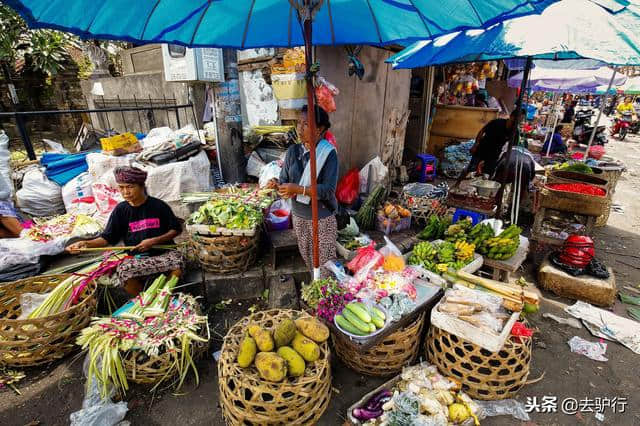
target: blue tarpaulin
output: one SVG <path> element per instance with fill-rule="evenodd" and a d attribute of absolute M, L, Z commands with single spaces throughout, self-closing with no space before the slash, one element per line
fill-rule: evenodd
<path fill-rule="evenodd" d="M 40 161 L 42 165 L 46 167 L 45 173 L 48 178 L 61 186 L 62 186 L 80 174 L 88 170 L 88 165 L 86 161 L 87 152 L 81 152 L 83 153 L 69 154 L 47 153 L 43 154 Z"/>

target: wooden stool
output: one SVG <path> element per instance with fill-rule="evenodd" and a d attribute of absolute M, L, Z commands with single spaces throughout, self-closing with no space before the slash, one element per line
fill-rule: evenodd
<path fill-rule="evenodd" d="M 274 231 L 268 232 L 270 247 L 272 266 L 273 270 L 276 270 L 278 253 L 287 252 L 297 250 L 298 246 L 297 241 L 297 237 L 294 230 L 290 229 L 280 231 Z"/>
<path fill-rule="evenodd" d="M 529 242 L 527 238 L 523 236 L 520 236 L 520 244 L 515 254 L 510 259 L 502 260 L 489 259 L 488 257 L 483 257 L 483 268 L 487 267 L 492 270 L 492 279 L 508 283 L 510 282 L 511 274 L 517 271 L 527 257 L 529 249 Z"/>

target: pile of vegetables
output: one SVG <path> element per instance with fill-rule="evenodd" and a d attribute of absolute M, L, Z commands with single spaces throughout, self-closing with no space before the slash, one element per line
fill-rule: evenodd
<path fill-rule="evenodd" d="M 374 306 L 369 306 L 359 302 L 351 302 L 345 306 L 341 313 L 335 316 L 335 322 L 337 326 L 341 331 L 345 331 L 357 336 L 367 336 L 381 329 L 385 326 L 386 315 L 381 310 Z"/>
<path fill-rule="evenodd" d="M 575 172 L 589 174 L 593 174 L 593 169 L 587 165 L 583 162 L 565 162 L 554 167 L 558 170 Z"/>
<path fill-rule="evenodd" d="M 452 269 L 457 270 L 469 264 L 473 259 L 473 254 L 476 246 L 461 240 L 454 243 L 447 241 L 437 244 L 426 241 L 418 243 L 414 248 L 409 260 L 409 265 L 418 265 L 430 271 L 441 274 L 452 268 Z"/>
<path fill-rule="evenodd" d="M 516 252 L 520 243 L 520 235 L 522 230 L 517 225 L 512 224 L 501 232 L 498 236 L 483 240 L 478 249 L 479 252 L 490 259 L 503 260 L 510 259 Z"/>
<path fill-rule="evenodd" d="M 373 229 L 375 225 L 375 218 L 377 207 L 381 202 L 384 195 L 384 187 L 381 185 L 377 185 L 369 195 L 356 215 L 356 221 L 360 228 L 366 230 Z"/>
<path fill-rule="evenodd" d="M 547 187 L 554 190 L 559 191 L 570 192 L 588 195 L 595 196 L 603 197 L 606 195 L 606 191 L 601 188 L 597 187 L 593 185 L 582 183 L 557 183 L 555 184 L 548 184 Z"/>
<path fill-rule="evenodd" d="M 479 425 L 478 415 L 481 409 L 469 396 L 462 392 L 460 384 L 441 375 L 435 366 L 424 363 L 405 368 L 401 374 L 401 379 L 389 389 L 383 389 L 375 393 L 360 407 L 355 408 L 351 414 L 365 426 L 389 425 L 398 426 L 427 425 L 456 425 L 467 424 L 468 419 L 473 419 L 471 424 Z"/>
<path fill-rule="evenodd" d="M 97 235 L 102 231 L 103 227 L 95 219 L 83 214 L 64 214 L 42 222 L 35 218 L 36 223 L 31 226 L 26 232 L 26 236 L 33 241 L 46 242 L 59 238 L 86 237 Z"/>
<path fill-rule="evenodd" d="M 213 192 L 190 192 L 181 194 L 181 201 L 184 203 L 193 203 L 204 202 L 212 200 L 234 200 L 239 201 L 245 204 L 249 204 L 264 209 L 269 207 L 277 197 L 276 190 L 270 189 L 253 187 L 231 186 L 219 191 Z"/>
<path fill-rule="evenodd" d="M 173 363 L 166 376 L 157 383 L 156 387 L 166 379 L 177 375 L 177 390 L 181 387 L 190 369 L 194 372 L 197 383 L 198 375 L 193 359 L 193 342 L 208 342 L 208 318 L 197 314 L 197 301 L 192 296 L 181 294 L 171 297 L 171 289 L 176 283 L 161 276 L 156 280 L 152 286 L 133 303 L 129 303 L 112 317 L 95 319 L 90 326 L 84 329 L 77 340 L 77 344 L 88 350 L 89 361 L 87 386 L 90 386 L 94 378 L 98 380 L 102 397 L 107 396 L 112 385 L 118 390 L 124 392 L 129 389 L 123 362 L 129 352 L 134 350 L 143 352 L 147 357 L 153 357 L 170 351 L 173 355 Z M 207 339 L 197 335 L 204 326 L 207 331 Z"/>
<path fill-rule="evenodd" d="M 238 365 L 242 368 L 250 368 L 254 366 L 263 380 L 271 382 L 281 382 L 287 377 L 298 377 L 304 375 L 307 363 L 312 363 L 318 360 L 321 354 L 318 344 L 326 341 L 329 337 L 329 329 L 317 319 L 310 317 L 304 317 L 296 319 L 288 318 L 277 324 L 273 330 L 264 328 L 257 324 L 251 324 L 247 327 L 246 334 L 239 347 L 237 358 Z"/>
<path fill-rule="evenodd" d="M 452 218 L 449 214 L 441 217 L 433 213 L 428 219 L 427 224 L 423 230 L 416 237 L 422 240 L 431 240 L 440 239 L 444 238 L 444 234 L 445 232 L 451 224 Z"/>
<path fill-rule="evenodd" d="M 263 215 L 262 210 L 254 205 L 248 204 L 236 199 L 228 199 L 226 200 L 212 200 L 207 202 L 191 215 L 188 222 L 191 224 L 202 225 L 208 225 L 213 228 L 220 227 L 231 229 L 249 230 L 254 229 L 263 222 Z"/>
<path fill-rule="evenodd" d="M 355 250 L 361 247 L 363 247 L 370 243 L 370 240 L 368 236 L 361 234 L 357 224 L 355 220 L 351 217 L 350 222 L 346 227 L 342 229 L 337 231 L 338 241 L 345 249 L 350 250 Z"/>

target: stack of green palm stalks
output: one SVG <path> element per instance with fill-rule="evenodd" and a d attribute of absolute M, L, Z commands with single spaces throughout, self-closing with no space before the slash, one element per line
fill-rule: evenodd
<path fill-rule="evenodd" d="M 83 330 L 76 342 L 84 349 L 88 349 L 89 361 L 88 387 L 94 378 L 98 380 L 102 396 L 108 395 L 110 387 L 114 386 L 120 391 L 125 392 L 129 387 L 127 379 L 124 360 L 131 359 L 135 361 L 134 351 L 141 351 L 149 357 L 157 357 L 167 353 L 171 354 L 171 365 L 163 378 L 156 384 L 154 388 L 168 378 L 177 377 L 176 388 L 180 388 L 190 370 L 194 372 L 195 378 L 198 383 L 198 372 L 193 360 L 194 352 L 194 342 L 208 342 L 209 337 L 207 317 L 198 315 L 196 299 L 191 296 L 181 294 L 171 295 L 171 291 L 177 282 L 176 278 L 167 279 L 162 276 L 132 303 L 121 309 L 110 318 L 94 319 L 92 325 Z M 204 329 L 207 338 L 202 337 Z"/>

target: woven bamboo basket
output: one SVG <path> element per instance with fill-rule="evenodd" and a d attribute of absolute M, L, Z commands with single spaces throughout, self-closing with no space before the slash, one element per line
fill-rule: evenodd
<path fill-rule="evenodd" d="M 142 351 L 137 350 L 129 351 L 123 359 L 123 364 L 126 376 L 128 381 L 139 384 L 154 385 L 172 378 L 177 374 L 178 370 L 171 371 L 173 366 L 181 357 L 181 349 L 177 349 L 173 351 L 166 351 L 157 356 L 150 357 Z M 194 361 L 202 356 L 206 351 L 210 342 L 205 342 L 193 341 L 191 344 L 193 348 L 192 355 Z M 202 337 L 207 338 L 206 327 L 201 327 L 198 334 Z"/>
<path fill-rule="evenodd" d="M 3 284 L 0 288 L 0 364 L 17 367 L 23 367 L 40 365 L 62 358 L 69 353 L 78 348 L 75 344 L 75 338 L 82 329 L 89 325 L 91 317 L 95 315 L 97 303 L 97 286 L 94 280 L 89 284 L 81 296 L 77 304 L 70 308 L 57 314 L 41 318 L 29 319 L 16 319 L 21 315 L 20 295 L 26 293 L 45 293 L 50 291 L 71 274 L 54 275 L 33 277 Z"/>
<path fill-rule="evenodd" d="M 346 345 L 343 336 L 337 337 L 332 333 L 331 337 L 334 348 L 339 358 L 351 369 L 365 375 L 381 377 L 389 376 L 399 373 L 403 367 L 411 364 L 417 357 L 420 347 L 420 339 L 425 317 L 424 311 L 414 322 L 386 337 L 381 343 L 366 351 L 362 352 L 357 351 Z"/>
<path fill-rule="evenodd" d="M 444 203 L 444 199 L 438 199 L 426 197 L 413 196 L 403 191 L 402 200 L 402 204 L 406 206 L 410 210 L 414 224 L 425 226 L 430 216 L 435 214 L 439 216 L 442 216 L 446 214 L 448 210 L 448 206 Z"/>
<path fill-rule="evenodd" d="M 278 384 L 261 379 L 255 367 L 239 368 L 236 359 L 240 344 L 250 323 L 255 323 L 266 329 L 273 329 L 283 319 L 309 315 L 301 311 L 275 309 L 256 313 L 241 320 L 230 329 L 224 339 L 220 359 L 218 363 L 218 376 L 222 413 L 227 423 L 233 425 L 312 425 L 317 423 L 329 404 L 331 388 L 330 353 L 327 341 L 319 345 L 321 354 L 319 359 L 313 363 L 308 363 L 304 375 L 296 378 L 288 378 Z"/>
<path fill-rule="evenodd" d="M 542 207 L 590 216 L 599 216 L 603 214 L 606 207 L 608 198 L 606 194 L 603 196 L 595 196 L 566 191 L 560 191 L 545 187 L 540 192 L 540 206 Z"/>
<path fill-rule="evenodd" d="M 461 382 L 464 391 L 473 398 L 484 400 L 494 400 L 512 398 L 525 385 L 530 369 L 530 363 L 532 352 L 532 338 L 521 338 L 522 342 L 515 342 L 511 339 L 507 339 L 502 349 L 495 353 L 490 352 L 440 329 L 432 326 L 425 341 L 425 350 L 428 361 L 437 366 L 441 373 Z"/>
<path fill-rule="evenodd" d="M 259 231 L 253 236 L 223 236 L 207 237 L 199 235 L 191 235 L 191 242 L 199 262 L 203 269 L 210 272 L 228 274 L 233 273 L 244 272 L 255 262 L 259 238 Z"/>

